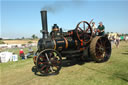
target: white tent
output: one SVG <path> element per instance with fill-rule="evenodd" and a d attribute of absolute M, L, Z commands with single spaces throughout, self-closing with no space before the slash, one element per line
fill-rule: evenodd
<path fill-rule="evenodd" d="M 1 52 L 0 55 L 0 61 L 1 63 L 5 63 L 9 61 L 18 61 L 18 56 L 15 54 L 14 56 L 12 52 Z"/>

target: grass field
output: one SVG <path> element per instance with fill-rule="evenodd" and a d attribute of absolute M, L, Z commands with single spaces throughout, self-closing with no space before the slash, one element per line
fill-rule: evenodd
<path fill-rule="evenodd" d="M 34 64 L 32 59 L 22 60 L 21 60 L 17 62 L 12 62 L 4 63 L 0 64 L 0 85 L 128 85 L 128 43 L 122 42 L 121 43 L 119 48 L 113 47 L 115 48 L 113 48 L 111 57 L 109 61 L 104 63 L 86 62 L 82 65 L 78 65 L 78 64 L 71 66 L 67 67 L 63 67 L 58 75 L 50 76 L 36 76 L 31 70 L 31 69 Z"/>

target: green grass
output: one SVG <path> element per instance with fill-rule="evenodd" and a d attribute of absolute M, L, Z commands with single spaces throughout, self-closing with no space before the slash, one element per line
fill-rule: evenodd
<path fill-rule="evenodd" d="M 78 64 L 71 66 L 67 67 L 63 67 L 58 75 L 53 76 L 49 76 L 45 77 L 39 76 L 34 75 L 34 74 L 31 70 L 32 66 L 34 65 L 33 62 L 32 58 L 30 59 L 25 60 L 21 60 L 17 62 L 12 62 L 4 63 L 0 64 L 0 71 L 1 69 L 0 76 L 0 85 L 128 85 L 128 43 L 122 42 L 121 43 L 119 48 L 117 48 L 114 46 L 112 50 L 112 54 L 110 59 L 109 61 L 104 63 L 100 63 L 88 62 L 82 65 L 78 65 Z M 17 54 L 19 51 L 12 49 L 15 50 Z M 27 49 L 26 50 L 27 52 Z"/>

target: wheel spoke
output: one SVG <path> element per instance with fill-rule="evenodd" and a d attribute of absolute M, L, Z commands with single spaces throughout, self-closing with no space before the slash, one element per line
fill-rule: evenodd
<path fill-rule="evenodd" d="M 99 40 L 100 45 L 103 46 L 103 44 L 101 38 Z"/>
<path fill-rule="evenodd" d="M 85 31 L 85 23 L 83 23 L 83 27 Z"/>
<path fill-rule="evenodd" d="M 51 65 L 50 68 L 51 72 L 53 72 L 53 69 Z"/>
<path fill-rule="evenodd" d="M 47 65 L 43 65 L 41 68 L 42 71 L 46 66 Z"/>
<path fill-rule="evenodd" d="M 59 65 L 60 63 L 60 61 L 56 60 L 58 61 L 53 61 L 52 64 L 55 65 Z"/>
<path fill-rule="evenodd" d="M 96 50 L 99 50 L 99 47 L 96 47 Z"/>
<path fill-rule="evenodd" d="M 48 73 L 49 73 L 48 70 L 49 70 L 49 66 L 47 67 L 46 68 L 45 72 Z"/>
<path fill-rule="evenodd" d="M 98 56 L 101 55 L 101 52 L 97 51 L 99 52 L 96 52 L 97 57 Z"/>
<path fill-rule="evenodd" d="M 99 42 L 97 42 L 98 47 L 100 47 L 101 46 Z"/>
<path fill-rule="evenodd" d="M 88 27 L 85 32 L 87 33 L 89 29 L 89 27 Z"/>
<path fill-rule="evenodd" d="M 81 32 L 80 37 L 82 37 L 84 33 L 82 33 Z"/>
<path fill-rule="evenodd" d="M 38 62 L 38 64 L 42 64 L 42 62 Z"/>
<path fill-rule="evenodd" d="M 41 62 L 44 64 L 48 64 L 48 62 Z"/>
<path fill-rule="evenodd" d="M 46 59 L 47 57 L 48 62 L 50 62 L 49 58 L 48 57 L 47 53 L 45 53 Z"/>
<path fill-rule="evenodd" d="M 106 46 L 106 41 L 108 40 L 105 40 L 103 45 L 104 45 L 105 48 Z"/>
<path fill-rule="evenodd" d="M 39 60 L 41 61 L 47 61 L 47 60 L 44 56 L 40 56 Z M 42 59 L 43 59 L 44 60 L 42 60 Z"/>

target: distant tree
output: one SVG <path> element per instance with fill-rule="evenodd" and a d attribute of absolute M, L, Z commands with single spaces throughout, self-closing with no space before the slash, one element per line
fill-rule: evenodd
<path fill-rule="evenodd" d="M 28 44 L 34 43 L 32 41 L 28 41 Z"/>
<path fill-rule="evenodd" d="M 32 39 L 38 39 L 38 38 L 34 33 L 32 36 Z"/>
<path fill-rule="evenodd" d="M 22 44 L 22 46 L 26 46 L 26 44 Z"/>
<path fill-rule="evenodd" d="M 22 40 L 20 38 L 16 38 L 15 40 Z"/>
<path fill-rule="evenodd" d="M 0 38 L 0 40 L 3 40 L 3 38 Z"/>
<path fill-rule="evenodd" d="M 38 36 L 36 36 L 36 39 L 38 39 Z"/>
<path fill-rule="evenodd" d="M 34 38 L 36 37 L 34 33 L 32 36 L 32 39 L 36 39 Z"/>
<path fill-rule="evenodd" d="M 25 39 L 23 36 L 21 39 Z"/>
<path fill-rule="evenodd" d="M 6 43 L 1 40 L 0 41 L 0 44 L 4 44 Z"/>

